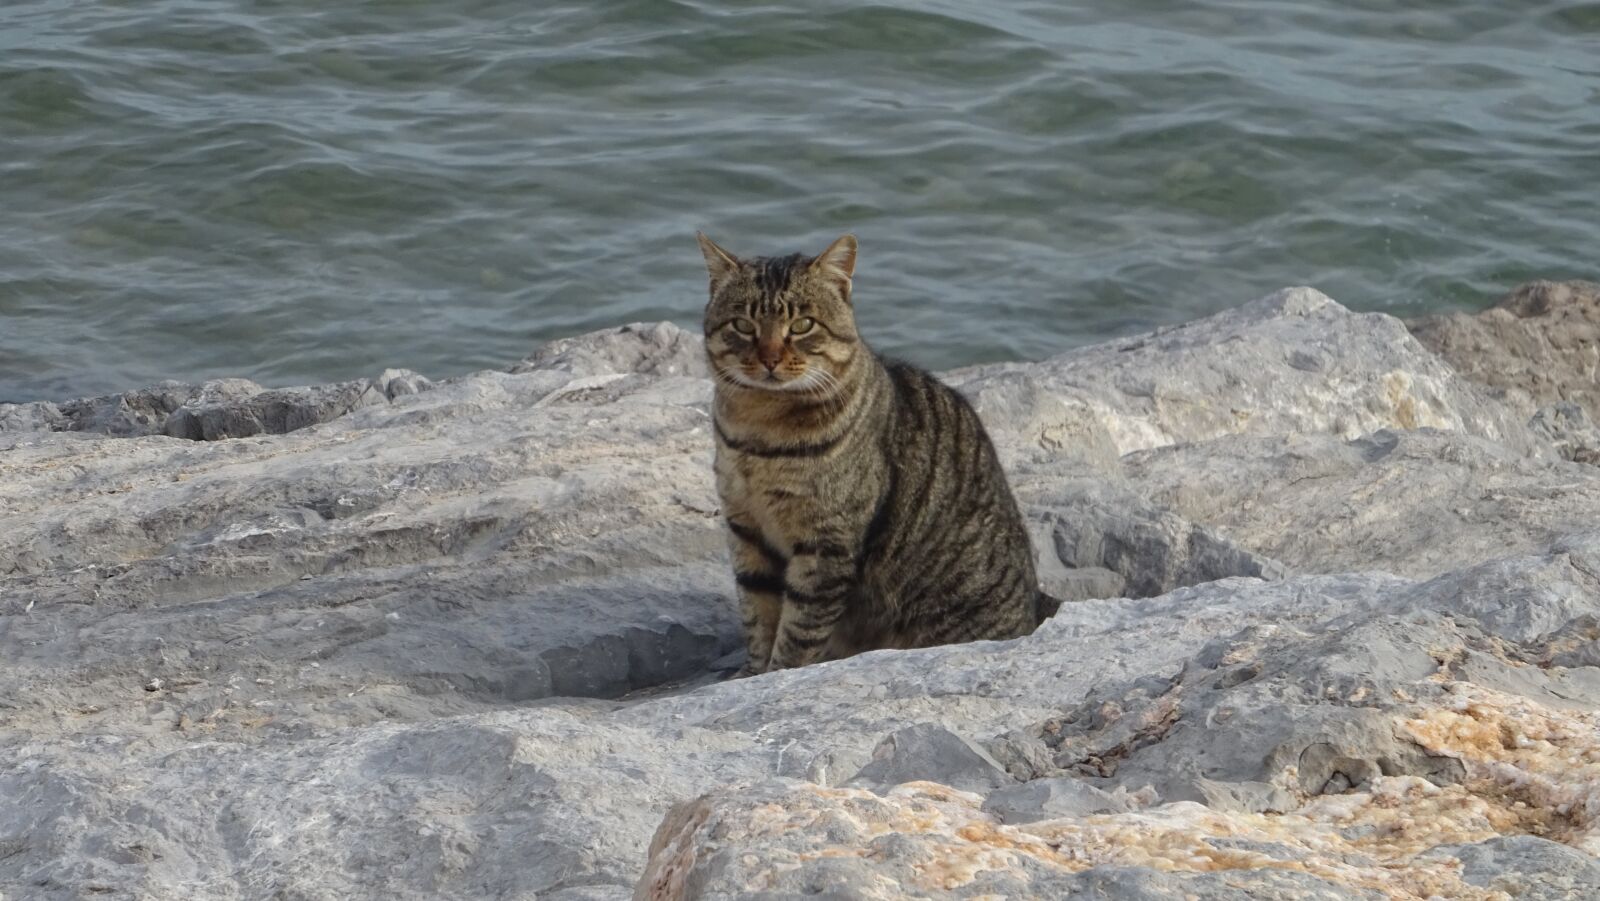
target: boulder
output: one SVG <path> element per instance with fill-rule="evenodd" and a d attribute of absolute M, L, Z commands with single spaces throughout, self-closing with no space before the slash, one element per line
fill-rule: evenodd
<path fill-rule="evenodd" d="M 432 386 L 430 381 L 407 370 L 386 370 L 378 381 L 364 379 L 329 385 L 268 390 L 249 380 L 233 378 L 210 380 L 194 386 L 170 381 L 133 392 L 57 403 L 0 404 L 0 432 L 63 431 L 85 432 L 116 437 L 162 436 L 209 441 L 265 434 L 282 434 L 338 418 L 361 407 L 384 403 L 396 396 L 417 393 Z"/>
<path fill-rule="evenodd" d="M 1423 317 L 1407 323 L 1417 339 L 1469 379 L 1489 387 L 1517 413 L 1529 417 L 1539 408 L 1566 401 L 1583 408 L 1591 420 L 1600 419 L 1600 284 L 1583 281 L 1535 281 L 1517 287 L 1489 309 L 1473 315 L 1461 312 Z"/>
<path fill-rule="evenodd" d="M 1089 687 L 1083 699 L 1028 727 L 1006 731 L 985 744 L 1019 783 L 994 789 L 952 787 L 969 766 L 958 762 L 948 778 L 860 788 L 769 776 L 720 787 L 671 809 L 658 829 L 635 897 L 657 899 L 831 894 L 842 897 L 1070 896 L 1356 898 L 1489 898 L 1513 885 L 1550 898 L 1590 885 L 1600 844 L 1600 714 L 1600 680 L 1592 666 L 1551 666 L 1549 649 L 1594 640 L 1600 581 L 1570 586 L 1563 600 L 1575 617 L 1535 637 L 1517 621 L 1479 614 L 1500 607 L 1505 583 L 1466 578 L 1449 586 L 1302 575 L 1273 584 L 1235 580 L 1182 590 L 1160 598 L 1070 605 L 1037 632 L 997 656 L 995 667 L 966 665 L 975 687 L 1012 679 L 1054 689 L 1063 670 L 1081 672 Z M 1484 565 L 1521 574 L 1527 588 L 1546 583 L 1553 568 L 1583 572 L 1600 562 L 1600 531 L 1578 549 Z M 1074 653 L 1084 657 L 1025 676 L 1012 669 L 1025 661 L 1064 661 Z M 1081 664 L 1117 653 L 1132 666 L 1084 670 Z M 932 713 L 943 723 L 964 705 L 951 696 Z M 1521 840 L 1531 834 L 1559 838 L 1548 847 Z M 861 707 L 841 701 L 840 714 L 854 719 Z M 840 672 L 868 664 L 862 660 L 829 665 Z M 830 689 L 811 681 L 806 693 L 823 697 Z M 927 659 L 926 669 L 946 671 L 948 661 Z M 907 656 L 952 654 L 937 648 Z"/>
<path fill-rule="evenodd" d="M 1430 853 L 1430 857 L 1448 855 L 1462 862 L 1462 880 L 1472 886 L 1503 892 L 1509 897 L 1531 901 L 1563 901 L 1600 896 L 1600 859 L 1552 841 L 1532 835 L 1515 835 L 1494 838 L 1473 844 L 1441 847 Z"/>
<path fill-rule="evenodd" d="M 569 898 L 1028 894 L 1136 897 L 1486 897 L 1506 886 L 1583 891 L 1589 877 L 1600 596 L 1593 469 L 1561 459 L 1550 436 L 1580 421 L 1560 410 L 1537 423 L 1433 356 L 1388 316 L 1352 313 L 1310 289 L 1292 289 L 1211 319 L 1030 364 L 979 367 L 948 374 L 985 418 L 1033 531 L 1042 580 L 1071 602 L 1028 638 L 862 656 L 728 683 L 742 647 L 710 461 L 709 389 L 697 336 L 671 326 L 633 326 L 554 343 L 512 369 L 432 382 L 398 370 L 365 382 L 275 392 L 245 383 L 171 386 L 132 399 L 0 407 L 0 881 L 9 898 Z"/>
<path fill-rule="evenodd" d="M 701 337 L 672 324 L 664 323 L 634 323 L 617 328 L 549 342 L 509 370 L 514 374 L 539 370 L 558 371 L 580 376 L 616 373 L 635 373 L 666 376 L 687 376 L 710 377 Z"/>
<path fill-rule="evenodd" d="M 1014 825 L 1050 819 L 1127 812 L 1131 807 L 1126 795 L 1120 797 L 1089 784 L 1085 779 L 1068 777 L 1036 778 L 1020 784 L 1000 788 L 987 794 L 982 808 L 997 817 L 1000 822 Z"/>
<path fill-rule="evenodd" d="M 849 783 L 887 789 L 907 782 L 934 781 L 963 790 L 986 791 L 1009 785 L 1014 781 L 988 753 L 965 738 L 938 725 L 925 723 L 906 727 L 887 736 L 873 752 L 870 761 L 857 772 Z"/>
<path fill-rule="evenodd" d="M 1223 313 L 1147 335 L 1076 350 L 1036 364 L 1004 364 L 952 372 L 952 380 L 970 391 L 1003 374 L 1026 373 L 1044 395 L 1058 395 L 1064 411 L 1087 410 L 1094 416 L 1118 454 L 1233 435 L 1257 436 L 1326 434 L 1350 440 L 1380 429 L 1430 428 L 1461 432 L 1500 443 L 1522 454 L 1542 451 L 1525 429 L 1525 416 L 1514 414 L 1419 343 L 1400 321 L 1384 314 L 1355 314 L 1313 288 L 1289 288 Z M 1010 418 L 997 421 L 1003 431 L 1013 426 Z M 1041 429 L 1040 450 L 1050 452 Z M 1023 415 L 1036 420 L 1041 414 L 1029 409 Z M 1075 434 L 1069 425 L 1060 434 Z"/>
<path fill-rule="evenodd" d="M 1423 578 L 1492 558 L 1540 549 L 1593 521 L 1600 508 L 1600 469 L 1520 454 L 1501 444 L 1463 432 L 1384 429 L 1352 440 L 1322 433 L 1264 437 L 1231 436 L 1202 444 L 1179 445 L 1131 454 L 1124 459 L 1125 474 L 1147 502 L 1209 527 L 1236 544 L 1299 571 L 1336 572 L 1373 568 Z"/>

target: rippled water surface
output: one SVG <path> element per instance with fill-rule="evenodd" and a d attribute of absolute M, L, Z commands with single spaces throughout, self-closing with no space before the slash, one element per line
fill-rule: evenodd
<path fill-rule="evenodd" d="M 579 3 L 263 0 L 9 0 L 0 4 L 0 401 L 65 396 L 230 373 L 280 385 L 354 377 L 404 365 L 437 377 L 511 362 L 542 339 L 630 320 L 697 321 L 705 281 L 691 232 L 701 226 L 735 252 L 815 251 L 844 229 L 861 237 L 857 308 L 875 345 L 931 366 L 1043 356 L 1074 345 L 1218 310 L 1287 283 L 1312 283 L 1353 307 L 1403 313 L 1484 304 L 1522 278 L 1600 276 L 1600 3 L 1485 0 L 1116 0 L 886 3 L 621 0 Z"/>

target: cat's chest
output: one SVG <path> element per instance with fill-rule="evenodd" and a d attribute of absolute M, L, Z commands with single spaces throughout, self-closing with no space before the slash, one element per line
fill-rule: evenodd
<path fill-rule="evenodd" d="M 726 504 L 746 510 L 764 519 L 790 519 L 818 512 L 827 502 L 825 472 L 822 467 L 791 463 L 775 465 L 771 460 L 730 452 L 719 453 L 716 463 L 718 489 Z"/>

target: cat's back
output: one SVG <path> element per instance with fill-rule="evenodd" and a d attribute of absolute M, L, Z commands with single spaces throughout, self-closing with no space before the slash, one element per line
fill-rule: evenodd
<path fill-rule="evenodd" d="M 930 461 L 961 472 L 998 464 L 991 442 L 975 410 L 962 394 L 926 370 L 902 361 L 886 359 L 881 362 L 890 388 L 892 412 L 888 435 L 899 448 L 917 448 L 927 453 L 947 452 Z M 949 453 L 963 449 L 970 451 L 964 456 Z"/>
<path fill-rule="evenodd" d="M 976 411 L 962 394 L 922 368 L 899 361 L 887 360 L 883 362 L 891 394 L 889 423 L 886 430 L 887 452 L 902 484 L 903 504 L 940 503 L 939 520 L 951 524 L 955 518 L 982 515 L 991 526 L 1009 531 L 1022 528 L 1022 522 L 992 443 Z"/>
<path fill-rule="evenodd" d="M 891 474 L 890 500 L 883 511 L 881 539 L 868 562 L 879 596 L 892 599 L 900 646 L 914 646 L 1027 634 L 1036 623 L 1038 590 L 1028 533 L 993 446 L 977 414 L 965 397 L 930 373 L 904 362 L 885 360 L 884 367 L 893 400 L 883 440 Z"/>

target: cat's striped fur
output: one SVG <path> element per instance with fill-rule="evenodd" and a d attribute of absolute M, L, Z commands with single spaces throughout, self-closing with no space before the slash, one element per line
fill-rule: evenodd
<path fill-rule="evenodd" d="M 717 381 L 715 392 L 716 479 L 727 525 L 749 652 L 743 675 L 791 667 L 879 648 L 907 648 L 973 640 L 1027 635 L 1059 603 L 1039 591 L 1028 535 L 990 440 L 968 402 L 931 375 L 908 364 L 880 360 L 856 333 L 851 294 L 857 242 L 847 234 L 818 256 L 738 259 L 699 235 L 711 278 L 705 318 L 706 350 Z"/>

